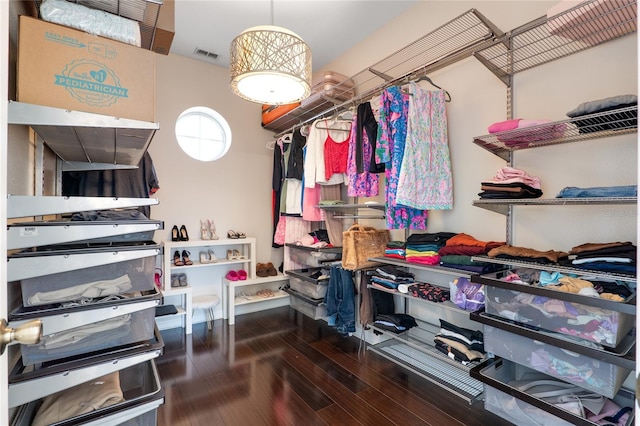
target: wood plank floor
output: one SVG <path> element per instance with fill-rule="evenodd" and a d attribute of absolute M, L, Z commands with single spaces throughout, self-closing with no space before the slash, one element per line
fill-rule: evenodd
<path fill-rule="evenodd" d="M 185 336 L 181 328 L 162 331 L 165 346 L 164 353 L 156 362 L 165 394 L 165 402 L 158 410 L 158 426 L 235 425 L 249 426 L 260 425 L 432 425 L 437 426 L 460 425 L 482 425 L 501 426 L 509 423 L 484 410 L 481 401 L 472 405 L 370 351 L 362 351 L 359 338 L 343 338 L 322 320 L 314 321 L 288 307 L 237 316 L 235 326 L 229 326 L 225 320 L 215 320 L 213 331 L 208 331 L 204 323 L 194 325 L 192 336 Z"/>

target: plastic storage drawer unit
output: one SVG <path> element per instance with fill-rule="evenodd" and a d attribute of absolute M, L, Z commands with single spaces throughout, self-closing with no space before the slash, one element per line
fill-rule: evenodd
<path fill-rule="evenodd" d="M 290 289 L 286 291 L 290 294 L 290 306 L 297 311 L 315 320 L 326 318 L 326 307 L 321 300 L 316 300 L 310 299 L 293 290 Z"/>
<path fill-rule="evenodd" d="M 494 362 L 482 364 L 471 369 L 471 376 L 485 383 L 485 409 L 519 426 L 595 425 L 602 424 L 583 417 L 578 411 L 582 410 L 586 416 L 591 416 L 587 408 L 598 407 L 599 410 L 607 410 L 614 405 L 618 408 L 633 407 L 635 403 L 633 393 L 623 389 L 613 398 L 608 401 L 603 397 L 604 401 L 589 403 L 588 398 L 583 398 L 584 403 L 581 409 L 575 397 L 570 399 L 570 394 L 562 393 L 566 398 L 554 398 L 554 389 L 560 389 L 559 385 L 553 388 L 546 383 L 552 383 L 555 379 L 512 362 L 500 359 Z M 633 409 L 631 415 L 627 415 L 628 420 L 625 425 L 633 424 Z M 533 383 L 539 383 L 538 387 L 534 387 Z"/>
<path fill-rule="evenodd" d="M 29 278 L 20 280 L 23 302 L 24 306 L 31 306 L 99 298 L 118 294 L 148 291 L 154 289 L 155 255 L 112 263 Z M 42 256 L 42 262 L 47 262 L 47 256 Z M 104 254 L 111 257 L 110 253 Z M 151 249 L 150 254 L 155 253 Z"/>
<path fill-rule="evenodd" d="M 306 265 L 310 267 L 319 267 L 328 262 L 340 260 L 342 255 L 342 247 L 337 247 L 315 248 L 305 246 L 301 246 L 294 244 L 286 244 L 289 249 L 289 255 L 291 260 L 299 264 Z"/>
<path fill-rule="evenodd" d="M 485 311 L 489 314 L 516 321 L 531 326 L 576 337 L 610 347 L 616 347 L 634 325 L 636 319 L 633 315 L 587 304 L 590 299 L 598 301 L 603 299 L 587 296 L 580 296 L 586 304 L 563 300 L 564 295 L 559 291 L 552 291 L 558 294 L 558 299 L 486 285 L 485 290 Z M 625 303 L 613 301 L 622 307 Z M 568 296 L 577 296 L 572 294 Z"/>
<path fill-rule="evenodd" d="M 77 388 L 73 387 L 36 401 L 18 407 L 17 412 L 10 426 L 31 426 L 46 400 L 48 404 L 57 400 L 61 405 L 67 400 L 66 408 L 71 416 L 66 418 L 65 411 L 61 408 L 54 418 L 51 412 L 47 415 L 43 412 L 39 414 L 40 419 L 49 419 L 45 424 L 58 425 L 96 425 L 100 424 L 117 425 L 155 426 L 157 419 L 157 409 L 164 401 L 164 397 L 159 376 L 153 361 L 146 361 L 113 373 L 118 375 L 118 380 L 113 381 L 114 385 L 109 387 L 109 396 L 118 395 L 115 385 L 119 384 L 119 390 L 122 396 L 121 400 L 110 405 L 103 402 L 100 408 L 100 397 L 105 395 L 95 392 L 95 403 L 97 407 L 92 411 L 88 408 L 83 409 L 81 404 L 72 405 L 67 401 Z M 92 395 L 87 394 L 87 400 Z"/>
<path fill-rule="evenodd" d="M 313 299 L 324 299 L 327 291 L 329 278 L 324 278 L 320 279 L 316 278 L 311 278 L 311 275 L 317 274 L 321 269 L 302 269 L 300 270 L 295 270 L 287 271 L 286 273 L 289 277 L 290 288 L 303 295 Z"/>
<path fill-rule="evenodd" d="M 583 355 L 579 354 L 502 330 L 498 328 L 485 325 L 484 330 L 484 340 L 485 350 L 506 359 L 526 366 L 540 372 L 574 384 L 583 388 L 611 398 L 615 396 L 631 370 Z"/>
<path fill-rule="evenodd" d="M 155 322 L 155 306 L 120 316 L 70 329 L 65 331 L 44 336 L 38 344 L 30 345 L 21 345 L 23 364 L 27 365 L 46 362 L 102 350 L 149 340 L 153 338 Z"/>

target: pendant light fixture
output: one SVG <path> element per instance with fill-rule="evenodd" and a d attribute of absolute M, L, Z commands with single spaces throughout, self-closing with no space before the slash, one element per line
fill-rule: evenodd
<path fill-rule="evenodd" d="M 251 27 L 245 30 L 231 42 L 230 51 L 230 88 L 237 95 L 247 100 L 258 103 L 272 105 L 280 105 L 298 102 L 309 96 L 312 69 L 310 48 L 297 34 L 284 28 L 273 25 L 273 0 L 271 0 L 271 25 Z"/>

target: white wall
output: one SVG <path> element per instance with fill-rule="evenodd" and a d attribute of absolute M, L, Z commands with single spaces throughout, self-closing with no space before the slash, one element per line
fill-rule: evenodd
<path fill-rule="evenodd" d="M 186 225 L 191 240 L 200 239 L 200 219 L 211 219 L 215 221 L 217 233 L 222 239 L 230 229 L 240 231 L 258 240 L 257 257 L 259 262 L 265 262 L 278 257 L 278 252 L 272 254 L 271 243 L 271 184 L 273 151 L 266 148 L 266 143 L 273 140 L 271 133 L 262 129 L 260 125 L 261 106 L 240 99 L 231 93 L 228 86 L 228 70 L 220 67 L 174 55 L 165 56 L 157 55 L 156 70 L 156 121 L 161 125 L 149 148 L 160 183 L 160 189 L 156 194 L 160 204 L 151 208 L 152 218 L 164 220 L 166 230 L 155 237 L 159 241 L 170 238 L 170 230 L 173 225 Z M 225 117 L 232 131 L 232 147 L 222 159 L 211 162 L 196 161 L 182 152 L 177 143 L 174 131 L 175 120 L 183 111 L 192 106 L 205 106 L 214 109 Z"/>

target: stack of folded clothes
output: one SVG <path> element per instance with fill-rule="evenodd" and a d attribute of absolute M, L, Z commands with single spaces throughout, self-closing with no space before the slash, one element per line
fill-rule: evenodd
<path fill-rule="evenodd" d="M 440 261 L 438 250 L 445 245 L 448 239 L 456 235 L 456 233 L 446 232 L 440 232 L 436 233 L 430 233 L 412 234 L 407 238 L 406 247 L 406 262 L 430 265 L 438 265 Z"/>
<path fill-rule="evenodd" d="M 390 241 L 386 246 L 384 256 L 404 260 L 406 254 L 405 245 L 405 241 Z"/>
<path fill-rule="evenodd" d="M 434 338 L 436 349 L 453 359 L 464 364 L 467 364 L 472 361 L 479 361 L 485 359 L 483 336 L 482 332 L 459 327 L 444 320 L 440 319 L 441 328 L 440 331 Z"/>
<path fill-rule="evenodd" d="M 495 176 L 490 180 L 481 181 L 481 190 L 483 191 L 478 194 L 481 199 L 508 199 L 531 198 L 538 198 L 542 196 L 541 186 L 541 182 L 540 178 L 531 176 L 522 170 L 506 166 L 496 172 Z"/>
<path fill-rule="evenodd" d="M 385 289 L 398 290 L 402 285 L 407 286 L 415 282 L 413 273 L 403 271 L 391 265 L 378 266 L 373 272 L 372 270 L 370 280 L 373 286 L 379 286 Z"/>
<path fill-rule="evenodd" d="M 557 264 L 559 261 L 568 257 L 568 253 L 554 250 L 540 251 L 535 249 L 524 247 L 519 247 L 506 244 L 492 249 L 486 254 L 490 257 L 494 257 L 504 259 L 520 260 L 538 263 L 552 263 Z"/>
<path fill-rule="evenodd" d="M 579 133 L 587 133 L 608 130 L 617 130 L 637 127 L 637 108 L 623 113 L 616 113 L 615 110 L 622 109 L 628 107 L 637 106 L 637 96 L 629 94 L 615 96 L 583 103 L 574 109 L 565 114 L 569 117 L 574 119 L 572 121 L 578 128 Z M 591 114 L 597 114 L 596 117 L 582 118 Z M 609 114 L 600 114 L 608 111 L 613 111 Z"/>
<path fill-rule="evenodd" d="M 444 302 L 450 300 L 450 291 L 441 287 L 426 283 L 417 282 L 417 283 L 412 284 L 407 287 L 407 292 L 415 297 L 433 302 Z"/>
<path fill-rule="evenodd" d="M 381 329 L 395 333 L 401 333 L 408 330 L 413 327 L 416 327 L 417 325 L 415 318 L 410 315 L 406 314 L 378 314 L 374 321 L 374 326 Z"/>
<path fill-rule="evenodd" d="M 629 274 L 636 274 L 636 268 L 637 248 L 632 242 L 610 242 L 608 243 L 586 243 L 572 248 L 569 252 L 572 266 L 577 268 Z"/>
<path fill-rule="evenodd" d="M 505 242 L 485 241 L 478 240 L 472 236 L 464 233 L 459 233 L 446 241 L 445 246 L 440 248 L 437 253 L 440 255 L 440 266 L 464 270 L 476 273 L 486 273 L 494 271 L 501 268 L 500 265 L 484 262 L 471 260 L 474 255 L 486 255 L 490 249 L 506 244 Z"/>

